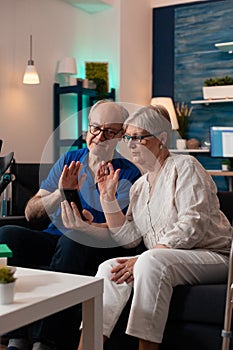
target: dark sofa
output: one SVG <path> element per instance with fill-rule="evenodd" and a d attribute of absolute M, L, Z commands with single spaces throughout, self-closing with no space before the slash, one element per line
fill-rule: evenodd
<path fill-rule="evenodd" d="M 222 340 L 221 333 L 224 323 L 225 305 L 227 284 L 227 280 L 225 284 L 196 285 L 194 286 L 178 286 L 174 288 L 168 319 L 163 340 L 159 350 L 221 350 Z M 118 350 L 122 348 L 132 350 L 138 350 L 138 341 L 124 333 L 126 326 L 131 299 L 127 304 L 119 320 L 111 337 L 105 344 L 105 350 Z M 221 208 L 232 224 L 233 214 L 233 192 L 219 192 L 218 195 Z M 233 341 L 230 349 L 233 350 Z"/>
<path fill-rule="evenodd" d="M 164 338 L 160 350 L 221 350 L 221 345 L 222 341 L 221 332 L 223 328 L 227 282 L 225 284 L 186 286 L 178 286 L 174 288 L 167 325 L 165 331 Z M 37 191 L 39 183 L 39 164 L 16 164 L 14 170 L 17 179 L 13 185 L 14 215 L 23 215 L 23 209 L 27 200 Z M 138 340 L 125 334 L 126 326 L 131 299 L 127 304 L 113 332 L 111 338 L 106 342 L 104 350 L 117 350 L 121 349 L 138 350 Z M 220 207 L 232 224 L 233 215 L 233 192 L 219 192 Z M 61 348 L 58 350 L 76 350 L 76 345 L 72 339 L 63 339 L 61 334 Z M 17 224 L 17 220 L 14 219 L 9 222 L 0 221 L 0 225 L 12 223 Z M 44 168 L 45 173 L 47 173 L 51 165 L 47 164 Z M 18 223 L 28 225 L 21 217 Z M 231 344 L 231 350 L 233 350 L 233 344 Z"/>

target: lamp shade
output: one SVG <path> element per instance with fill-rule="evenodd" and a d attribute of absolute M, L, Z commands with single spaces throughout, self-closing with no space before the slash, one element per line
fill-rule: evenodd
<path fill-rule="evenodd" d="M 23 79 L 23 83 L 26 84 L 39 84 L 40 82 L 38 74 L 34 65 L 35 64 L 28 64 L 25 71 Z"/>
<path fill-rule="evenodd" d="M 58 68 L 58 69 L 57 73 L 62 74 L 77 74 L 77 72 L 76 59 L 72 57 L 64 57 L 63 59 L 59 61 Z"/>
<path fill-rule="evenodd" d="M 152 106 L 157 105 L 161 105 L 166 108 L 169 114 L 171 121 L 173 131 L 174 130 L 178 130 L 179 128 L 179 126 L 175 109 L 174 104 L 172 98 L 168 97 L 155 97 L 151 99 L 151 104 Z"/>

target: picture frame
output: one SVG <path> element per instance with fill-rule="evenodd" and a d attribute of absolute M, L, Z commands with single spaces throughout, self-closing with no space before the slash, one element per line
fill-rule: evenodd
<path fill-rule="evenodd" d="M 85 62 L 85 69 L 86 79 L 91 80 L 96 84 L 96 90 L 100 93 L 109 92 L 109 79 L 108 62 Z"/>

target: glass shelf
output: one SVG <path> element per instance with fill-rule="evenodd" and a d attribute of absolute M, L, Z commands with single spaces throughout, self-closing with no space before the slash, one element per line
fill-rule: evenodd
<path fill-rule="evenodd" d="M 216 43 L 215 46 L 217 48 L 221 51 L 224 52 L 229 52 L 227 53 L 232 54 L 233 52 L 233 42 L 226 42 L 224 43 Z"/>
<path fill-rule="evenodd" d="M 209 148 L 200 148 L 196 149 L 182 149 L 184 150 L 178 149 L 169 149 L 170 152 L 175 153 L 208 153 L 210 152 Z"/>
<path fill-rule="evenodd" d="M 192 104 L 203 104 L 207 105 L 215 103 L 229 103 L 229 102 L 233 103 L 233 99 L 229 99 L 231 98 L 227 99 L 223 99 L 207 100 L 193 100 L 189 102 Z"/>

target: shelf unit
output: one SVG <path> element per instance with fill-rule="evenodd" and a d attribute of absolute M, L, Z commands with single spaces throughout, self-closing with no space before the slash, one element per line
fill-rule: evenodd
<path fill-rule="evenodd" d="M 231 191 L 233 190 L 233 171 L 229 171 L 215 170 L 207 170 L 208 173 L 212 176 L 218 176 L 227 177 L 228 179 L 228 190 Z"/>
<path fill-rule="evenodd" d="M 231 98 L 227 99 L 223 99 L 207 100 L 194 100 L 190 101 L 192 105 L 193 104 L 203 104 L 207 105 L 217 103 L 233 103 L 233 99 L 229 99 Z"/>
<path fill-rule="evenodd" d="M 203 149 L 205 148 L 200 148 L 196 149 L 182 149 L 184 150 L 178 149 L 169 149 L 170 152 L 175 153 L 210 153 L 210 150 L 207 148 Z"/>
<path fill-rule="evenodd" d="M 64 146 L 68 146 L 72 145 L 78 148 L 82 148 L 83 141 L 81 133 L 77 140 L 71 139 L 61 139 L 60 134 L 60 127 L 59 129 L 60 121 L 60 95 L 65 94 L 76 94 L 77 98 L 77 129 L 80 134 L 80 129 L 82 132 L 82 118 L 83 100 L 83 96 L 88 96 L 88 106 L 86 107 L 91 107 L 94 103 L 100 99 L 110 99 L 115 101 L 115 89 L 112 88 L 110 92 L 101 93 L 101 97 L 97 90 L 91 89 L 83 88 L 82 81 L 79 81 L 77 85 L 69 86 L 61 86 L 57 83 L 54 83 L 53 91 L 54 101 L 54 126 L 53 124 L 54 132 L 54 160 L 58 159 L 60 155 L 60 147 Z"/>
<path fill-rule="evenodd" d="M 215 47 L 219 49 L 220 51 L 230 53 L 228 54 L 232 54 L 233 52 L 233 42 L 226 42 L 222 43 L 215 43 Z"/>

